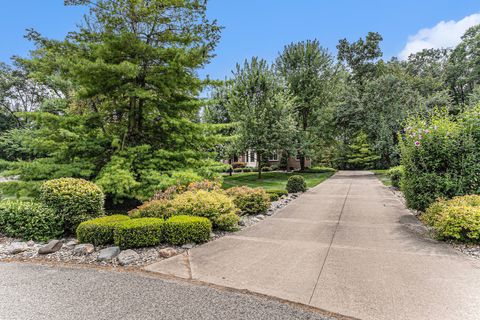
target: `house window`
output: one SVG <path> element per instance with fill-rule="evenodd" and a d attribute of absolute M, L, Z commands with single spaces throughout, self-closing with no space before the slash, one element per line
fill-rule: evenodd
<path fill-rule="evenodd" d="M 278 161 L 278 154 L 279 153 L 275 152 L 271 154 L 268 159 L 270 161 Z"/>
<path fill-rule="evenodd" d="M 250 152 L 250 162 L 255 162 L 255 152 L 251 151 Z"/>

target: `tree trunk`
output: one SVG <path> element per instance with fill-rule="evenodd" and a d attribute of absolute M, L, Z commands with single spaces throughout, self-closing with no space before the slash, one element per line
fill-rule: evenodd
<path fill-rule="evenodd" d="M 302 115 L 302 128 L 305 134 L 306 130 L 307 132 L 308 124 L 308 110 L 306 109 L 304 109 Z M 300 150 L 300 170 L 303 171 L 304 171 L 305 167 L 305 155 L 304 150 Z"/>
<path fill-rule="evenodd" d="M 262 179 L 262 175 L 261 160 L 261 155 L 258 151 L 257 154 L 257 161 L 258 175 L 258 179 Z"/>
<path fill-rule="evenodd" d="M 302 153 L 300 156 L 300 171 L 304 171 L 305 169 L 305 155 Z"/>

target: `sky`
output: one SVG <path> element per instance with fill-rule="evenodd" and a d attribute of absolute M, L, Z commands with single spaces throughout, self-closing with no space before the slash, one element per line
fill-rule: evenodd
<path fill-rule="evenodd" d="M 335 54 L 338 40 L 343 38 L 354 41 L 372 31 L 380 32 L 384 39 L 381 45 L 386 60 L 394 56 L 404 59 L 410 54 L 425 48 L 455 46 L 466 29 L 471 26 L 480 23 L 480 0 L 404 0 L 398 1 L 376 0 L 248 0 L 210 0 L 208 6 L 208 17 L 215 19 L 224 27 L 221 40 L 216 50 L 216 56 L 208 66 L 199 72 L 202 77 L 208 75 L 214 79 L 223 79 L 230 76 L 236 64 L 255 56 L 267 59 L 271 63 L 287 43 L 317 38 L 323 46 Z M 62 0 L 1 0 L 2 4 L 0 12 L 0 61 L 7 62 L 12 55 L 27 56 L 33 45 L 23 38 L 26 28 L 32 28 L 51 38 L 61 39 L 81 21 L 86 8 L 78 7 L 65 7 Z"/>

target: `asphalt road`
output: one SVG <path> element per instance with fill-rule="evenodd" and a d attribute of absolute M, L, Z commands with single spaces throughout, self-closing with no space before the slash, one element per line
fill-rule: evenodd
<path fill-rule="evenodd" d="M 179 281 L 161 279 L 138 273 L 117 272 L 105 270 L 78 268 L 54 267 L 15 263 L 0 263 L 0 320 L 79 320 L 126 319 L 130 320 L 167 319 L 226 319 L 233 320 L 266 319 L 270 320 L 281 319 L 303 319 L 316 320 L 333 319 L 314 311 L 262 297 Z"/>

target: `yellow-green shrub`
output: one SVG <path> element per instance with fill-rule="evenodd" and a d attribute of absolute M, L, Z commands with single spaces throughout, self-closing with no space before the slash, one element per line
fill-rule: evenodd
<path fill-rule="evenodd" d="M 123 215 L 112 215 L 98 218 L 82 222 L 77 228 L 76 231 L 77 238 L 80 243 L 90 243 L 96 245 L 104 245 L 114 243 L 113 238 L 115 226 L 119 223 L 131 219 L 127 216 Z"/>
<path fill-rule="evenodd" d="M 165 240 L 169 243 L 175 245 L 180 245 L 188 243 L 200 243 L 208 241 L 212 228 L 212 223 L 206 218 L 190 216 L 173 216 L 165 222 L 164 228 Z"/>
<path fill-rule="evenodd" d="M 170 217 L 173 213 L 172 204 L 170 200 L 166 199 L 162 199 L 158 200 L 152 200 L 145 203 L 134 209 L 129 212 L 129 216 L 132 218 L 139 218 L 152 217 L 161 218 L 165 219 Z"/>
<path fill-rule="evenodd" d="M 83 179 L 69 178 L 61 178 L 44 182 L 40 188 L 40 200 L 49 207 L 53 208 L 64 222 L 64 228 L 66 232 L 75 232 L 76 227 L 83 221 L 99 216 L 103 213 L 104 201 L 104 195 L 101 189 L 93 183 Z"/>
<path fill-rule="evenodd" d="M 234 187 L 226 190 L 227 195 L 228 195 L 232 198 L 235 205 L 241 212 L 241 214 L 258 214 L 265 213 L 270 206 L 270 198 L 266 191 L 262 188 L 251 188 L 244 186 L 239 187 Z"/>
<path fill-rule="evenodd" d="M 123 249 L 132 248 L 152 246 L 158 245 L 164 240 L 164 228 L 165 220 L 158 218 L 137 218 L 139 219 L 134 219 L 123 221 L 115 225 L 114 232 L 114 241 L 115 245 Z"/>
<path fill-rule="evenodd" d="M 228 214 L 223 214 L 219 216 L 215 219 L 214 224 L 218 229 L 226 231 L 234 231 L 238 230 L 238 222 L 240 221 L 240 217 L 237 214 L 233 213 L 226 213 Z"/>
<path fill-rule="evenodd" d="M 208 218 L 215 226 L 215 221 L 217 217 L 223 214 L 236 213 L 238 209 L 234 205 L 233 200 L 221 191 L 213 191 L 199 190 L 197 191 L 188 191 L 178 195 L 171 201 L 173 210 L 175 215 L 181 215 L 198 216 Z"/>
<path fill-rule="evenodd" d="M 439 200 L 431 205 L 422 216 L 422 220 L 433 227 L 440 238 L 450 238 L 463 241 L 480 241 L 480 195 L 457 196 L 450 200 Z"/>

